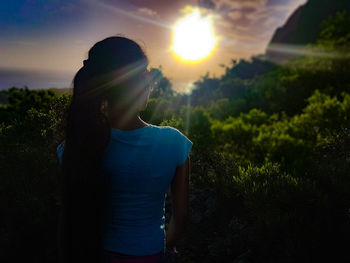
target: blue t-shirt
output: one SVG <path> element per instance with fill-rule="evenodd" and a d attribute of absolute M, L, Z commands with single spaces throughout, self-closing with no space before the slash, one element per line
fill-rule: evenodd
<path fill-rule="evenodd" d="M 165 249 L 165 231 L 164 227 L 165 211 L 165 196 L 173 178 L 176 168 L 184 164 L 189 154 L 192 144 L 189 139 L 176 129 L 168 126 L 158 126 L 150 125 L 142 128 L 128 131 L 115 129 L 111 129 L 111 139 L 104 153 L 102 169 L 102 174 L 107 182 L 108 200 L 106 212 L 106 220 L 103 226 L 103 232 L 102 245 L 104 249 L 124 254 L 140 256 L 154 254 Z M 60 144 L 57 149 L 59 160 L 61 160 L 64 146 Z"/>

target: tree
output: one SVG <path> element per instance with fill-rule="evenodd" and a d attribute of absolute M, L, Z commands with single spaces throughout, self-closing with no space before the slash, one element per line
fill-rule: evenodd
<path fill-rule="evenodd" d="M 331 16 L 322 23 L 322 27 L 317 44 L 323 47 L 333 49 L 337 48 L 344 49 L 349 51 L 350 39 L 350 13 L 345 10 L 337 13 L 335 15 Z"/>
<path fill-rule="evenodd" d="M 150 95 L 150 98 L 156 98 L 160 97 L 167 98 L 172 97 L 175 93 L 173 89 L 172 90 L 172 85 L 169 79 L 164 76 L 161 70 L 162 70 L 161 66 L 158 68 L 151 68 L 150 73 L 151 74 L 153 83 L 152 88 Z"/>

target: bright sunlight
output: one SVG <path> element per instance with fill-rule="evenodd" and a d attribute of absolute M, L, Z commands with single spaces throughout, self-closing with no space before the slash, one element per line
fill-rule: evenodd
<path fill-rule="evenodd" d="M 172 51 L 183 60 L 190 61 L 197 61 L 205 58 L 209 56 L 214 49 L 216 40 L 212 23 L 210 17 L 203 17 L 198 9 L 194 9 L 191 13 L 186 16 L 178 21 L 175 25 L 173 29 L 173 42 Z"/>

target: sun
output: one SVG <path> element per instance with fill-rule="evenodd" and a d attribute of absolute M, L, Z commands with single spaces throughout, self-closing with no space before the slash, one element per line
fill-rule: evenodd
<path fill-rule="evenodd" d="M 214 33 L 214 29 L 210 17 L 202 17 L 200 12 L 198 9 L 194 9 L 192 12 L 178 21 L 176 23 L 173 28 L 173 40 L 172 51 L 183 60 L 188 61 L 193 61 L 193 62 L 201 60 L 209 56 L 214 49 L 216 42 L 216 38 Z"/>

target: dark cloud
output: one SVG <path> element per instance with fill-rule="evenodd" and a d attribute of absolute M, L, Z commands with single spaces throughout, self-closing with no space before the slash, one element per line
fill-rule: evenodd
<path fill-rule="evenodd" d="M 232 28 L 244 28 L 251 33 L 258 33 L 265 30 L 272 31 L 275 29 L 271 27 L 275 21 L 277 27 L 279 26 L 278 22 L 283 19 L 286 19 L 286 14 L 288 14 L 290 10 L 290 6 L 288 4 L 292 0 L 213 0 L 216 6 L 217 11 L 221 17 L 221 19 L 227 21 L 224 23 L 227 27 L 227 24 L 232 23 Z M 296 1 L 297 2 L 302 2 L 302 0 L 294 0 L 294 5 Z"/>
<path fill-rule="evenodd" d="M 215 3 L 213 1 L 209 0 L 199 0 L 198 2 L 198 6 L 202 7 L 203 8 L 214 10 L 216 7 Z"/>

